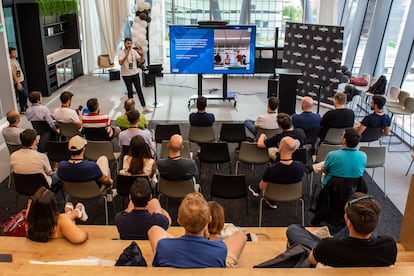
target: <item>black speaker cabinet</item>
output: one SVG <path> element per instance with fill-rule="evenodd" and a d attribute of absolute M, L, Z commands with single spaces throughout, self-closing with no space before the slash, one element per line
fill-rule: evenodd
<path fill-rule="evenodd" d="M 277 97 L 278 91 L 278 79 L 274 78 L 270 78 L 268 81 L 268 86 L 267 97 Z"/>
<path fill-rule="evenodd" d="M 146 87 L 152 87 L 154 84 L 155 75 L 153 74 L 143 73 L 143 86 Z"/>
<path fill-rule="evenodd" d="M 115 80 L 120 80 L 120 71 L 117 69 L 112 69 L 108 70 L 109 72 L 109 79 L 110 81 Z"/>

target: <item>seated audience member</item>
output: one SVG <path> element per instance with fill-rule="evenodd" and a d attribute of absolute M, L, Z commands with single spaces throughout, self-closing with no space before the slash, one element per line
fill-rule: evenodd
<path fill-rule="evenodd" d="M 9 124 L 9 126 L 2 129 L 2 134 L 4 139 L 7 144 L 14 145 L 21 145 L 20 136 L 20 134 L 25 130 L 23 129 L 18 127 L 18 126 L 20 122 L 20 115 L 18 111 L 16 110 L 12 110 L 7 112 L 6 117 Z"/>
<path fill-rule="evenodd" d="M 156 168 L 156 163 L 154 159 L 152 159 L 151 153 L 149 148 L 143 137 L 139 135 L 133 137 L 130 143 L 128 155 L 124 156 L 123 164 L 123 168 L 120 172 L 121 175 L 143 175 L 148 176 L 152 181 L 153 189 L 156 183 L 156 178 L 154 179 Z"/>
<path fill-rule="evenodd" d="M 276 160 L 276 156 L 278 151 L 280 141 L 287 136 L 292 137 L 295 141 L 297 149 L 298 148 L 303 146 L 305 142 L 306 138 L 304 131 L 301 129 L 294 129 L 291 119 L 289 115 L 285 113 L 281 113 L 277 115 L 277 122 L 279 126 L 282 130 L 282 133 L 277 134 L 272 137 L 268 138 L 267 139 L 266 134 L 262 133 L 258 139 L 257 146 L 260 148 L 269 148 L 269 156 L 274 160 Z"/>
<path fill-rule="evenodd" d="M 223 208 L 220 204 L 215 201 L 209 201 L 208 204 L 211 216 L 211 220 L 208 225 L 208 240 L 222 240 L 226 243 L 228 250 L 226 260 L 226 267 L 238 267 L 237 263 L 240 256 L 247 240 L 247 236 L 241 231 L 236 231 L 233 235 L 229 236 L 223 236 L 221 233 L 224 227 L 225 217 Z M 246 242 L 238 242 L 243 240 Z"/>
<path fill-rule="evenodd" d="M 97 159 L 96 163 L 88 160 L 84 160 L 84 155 L 87 142 L 85 139 L 78 135 L 77 135 L 69 139 L 68 148 L 71 153 L 71 159 L 67 161 L 61 161 L 59 164 L 57 173 L 60 179 L 65 180 L 63 181 L 77 182 L 96 181 L 101 190 L 105 190 L 113 185 L 113 181 L 110 177 L 110 169 L 108 160 L 106 156 L 102 156 Z"/>
<path fill-rule="evenodd" d="M 237 232 L 232 235 L 223 241 L 217 240 L 208 240 L 205 236 L 208 232 L 208 224 L 211 220 L 210 210 L 207 203 L 201 193 L 189 193 L 183 200 L 180 205 L 178 212 L 178 223 L 185 228 L 185 235 L 179 238 L 174 238 L 166 231 L 157 225 L 150 228 L 148 235 L 154 255 L 153 266 L 160 267 L 193 268 L 216 267 L 226 267 L 226 261 L 229 267 L 234 267 L 238 262 L 237 256 L 240 256 L 246 241 L 246 235 Z M 232 252 L 232 248 L 238 248 L 240 252 Z"/>
<path fill-rule="evenodd" d="M 337 92 L 334 96 L 333 103 L 335 108 L 334 110 L 330 110 L 324 114 L 321 120 L 320 125 L 321 129 L 320 130 L 319 136 L 322 142 L 325 137 L 330 127 L 331 128 L 342 128 L 353 127 L 354 123 L 354 112 L 350 109 L 346 109 L 346 102 L 347 98 L 345 94 L 341 92 Z"/>
<path fill-rule="evenodd" d="M 118 213 L 115 217 L 115 222 L 121 239 L 143 240 L 148 239 L 147 231 L 154 225 L 157 225 L 166 230 L 171 224 L 171 219 L 167 211 L 162 208 L 158 199 L 152 198 L 151 189 L 145 179 L 138 178 L 130 188 L 129 203 L 127 209 Z"/>
<path fill-rule="evenodd" d="M 68 91 L 65 91 L 61 93 L 60 97 L 61 105 L 60 107 L 55 109 L 54 112 L 54 117 L 57 122 L 66 123 L 74 123 L 80 130 L 82 127 L 82 115 L 81 110 L 75 110 L 70 108 L 70 106 L 72 102 L 73 93 L 72 93 Z"/>
<path fill-rule="evenodd" d="M 126 129 L 130 127 L 130 122 L 129 124 L 128 118 L 126 114 L 129 111 L 135 109 L 135 102 L 132 98 L 128 98 L 130 99 L 125 100 L 124 105 L 125 113 L 121 115 L 119 115 L 116 119 L 117 126 L 121 128 L 122 129 Z M 148 128 L 148 122 L 144 114 L 140 113 L 138 124 L 139 129 L 144 129 Z"/>
<path fill-rule="evenodd" d="M 312 265 L 319 263 L 329 266 L 338 267 L 370 267 L 389 266 L 396 263 L 397 247 L 395 241 L 390 236 L 373 237 L 372 233 L 379 223 L 381 210 L 380 206 L 373 196 L 358 192 L 352 195 L 345 206 L 345 216 L 346 226 L 349 231 L 349 236 L 342 238 L 331 237 L 331 238 L 320 239 L 308 231 L 302 225 L 290 225 L 287 230 L 287 237 L 290 245 L 302 244 L 313 250 L 309 256 L 309 260 Z"/>
<path fill-rule="evenodd" d="M 294 127 L 295 128 L 308 129 L 319 128 L 321 119 L 320 115 L 312 112 L 313 103 L 313 99 L 311 97 L 307 96 L 302 99 L 302 111 L 304 111 L 300 114 L 293 114 L 292 117 L 292 123 Z"/>
<path fill-rule="evenodd" d="M 14 173 L 21 174 L 31 174 L 42 173 L 51 189 L 54 191 L 58 190 L 60 187 L 59 179 L 56 173 L 52 169 L 48 158 L 46 154 L 41 153 L 36 150 L 37 142 L 37 132 L 33 129 L 25 129 L 20 135 L 20 139 L 22 143 L 22 148 L 18 150 L 11 154 L 10 159 L 10 165 Z"/>
<path fill-rule="evenodd" d="M 47 148 L 47 141 L 51 139 L 52 135 L 56 135 L 59 134 L 59 129 L 55 126 L 55 121 L 52 117 L 48 108 L 42 105 L 42 95 L 40 91 L 32 91 L 29 95 L 29 101 L 31 102 L 31 106 L 26 110 L 26 116 L 29 122 L 36 121 L 42 121 L 47 122 L 50 128 L 50 132 L 43 133 L 40 138 L 39 145 L 39 152 L 45 152 Z"/>
<path fill-rule="evenodd" d="M 135 136 L 139 135 L 143 137 L 148 145 L 151 151 L 151 156 L 155 156 L 156 151 L 155 150 L 155 145 L 153 145 L 153 143 L 151 133 L 148 129 L 139 129 L 138 126 L 138 121 L 140 117 L 138 110 L 132 109 L 134 110 L 129 111 L 126 113 L 130 124 L 129 128 L 125 130 L 120 133 L 118 138 L 119 142 L 119 144 L 121 147 L 125 145 L 129 147 L 131 139 Z"/>
<path fill-rule="evenodd" d="M 215 117 L 214 114 L 206 112 L 207 100 L 205 97 L 202 96 L 197 98 L 196 107 L 197 105 L 197 111 L 196 113 L 194 112 L 189 115 L 189 121 L 191 126 L 195 126 L 202 127 L 212 126 L 215 121 Z"/>
<path fill-rule="evenodd" d="M 280 156 L 280 160 L 267 168 L 264 173 L 261 181 L 259 184 L 249 185 L 248 188 L 253 195 L 253 196 L 258 197 L 261 191 L 265 190 L 269 183 L 288 184 L 292 184 L 301 181 L 303 177 L 304 173 L 304 164 L 300 161 L 292 160 L 292 154 L 296 149 L 296 145 L 295 140 L 291 137 L 287 136 L 282 138 L 280 142 L 279 152 Z M 266 200 L 267 204 L 272 208 L 277 208 L 277 206 L 273 204 Z"/>
<path fill-rule="evenodd" d="M 323 188 L 332 176 L 347 178 L 357 178 L 362 177 L 365 170 L 367 158 L 366 154 L 358 149 L 357 147 L 360 140 L 361 136 L 357 130 L 353 128 L 349 128 L 344 131 L 342 138 L 342 149 L 329 152 L 324 161 L 316 164 L 308 168 L 308 170 L 318 172 L 322 171 L 325 175 L 321 184 Z"/>
<path fill-rule="evenodd" d="M 65 206 L 65 213 L 60 215 L 57 203 L 56 198 L 54 193 L 44 187 L 40 187 L 33 196 L 32 201 L 29 201 L 27 211 L 27 222 L 26 220 L 27 237 L 31 240 L 39 242 L 47 242 L 51 239 L 65 238 L 72 243 L 77 244 L 85 242 L 88 238 L 87 232 L 77 227 L 74 221 L 77 218 L 83 221 L 87 220 L 88 216 L 82 203 L 78 203 L 74 209 L 72 202 L 67 202 Z"/>
<path fill-rule="evenodd" d="M 182 136 L 178 134 L 171 136 L 171 137 L 167 146 L 169 151 L 168 158 L 162 159 L 157 160 L 157 166 L 160 176 L 165 179 L 170 180 L 181 180 L 194 179 L 194 183 L 196 183 L 195 178 L 197 176 L 198 172 L 197 166 L 194 160 L 192 159 L 181 157 L 181 151 L 184 148 Z M 198 191 L 198 184 L 195 184 L 195 190 Z"/>
<path fill-rule="evenodd" d="M 119 127 L 113 127 L 111 126 L 112 122 L 108 115 L 104 114 L 100 114 L 99 104 L 97 98 L 92 98 L 87 101 L 87 107 L 90 112 L 90 113 L 84 115 L 83 118 L 83 127 L 86 128 L 105 128 L 108 134 L 108 137 L 111 139 L 118 136 L 120 132 L 121 131 Z"/>
<path fill-rule="evenodd" d="M 386 102 L 386 100 L 383 96 L 379 95 L 373 95 L 371 103 L 371 108 L 374 112 L 371 114 L 365 116 L 361 122 L 361 124 L 358 128 L 359 133 L 362 134 L 366 128 L 382 128 L 382 135 L 390 135 L 390 130 L 391 120 L 388 115 L 384 113 L 383 108 Z"/>
<path fill-rule="evenodd" d="M 256 119 L 256 121 L 250 120 L 249 119 L 244 121 L 244 124 L 248 131 L 256 137 L 256 133 L 259 128 L 266 129 L 276 129 L 278 128 L 277 119 L 277 113 L 276 109 L 277 109 L 279 105 L 279 102 L 278 98 L 274 97 L 269 97 L 268 99 L 267 112 L 266 114 L 259 115 Z"/>

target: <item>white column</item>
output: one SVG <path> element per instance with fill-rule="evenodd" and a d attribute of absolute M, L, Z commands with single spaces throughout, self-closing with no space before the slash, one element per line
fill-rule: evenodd
<path fill-rule="evenodd" d="M 338 25 L 338 12 L 337 14 L 338 6 L 338 0 L 320 0 L 319 2 L 318 17 L 318 24 L 327 25 Z"/>

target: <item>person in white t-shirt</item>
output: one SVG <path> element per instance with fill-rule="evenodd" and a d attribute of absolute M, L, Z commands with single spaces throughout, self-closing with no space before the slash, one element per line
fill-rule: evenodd
<path fill-rule="evenodd" d="M 244 124 L 248 131 L 255 136 L 256 136 L 256 132 L 259 128 L 268 129 L 275 129 L 279 127 L 277 123 L 277 114 L 276 110 L 279 106 L 279 102 L 278 98 L 274 97 L 269 97 L 268 100 L 267 113 L 265 114 L 259 115 L 255 121 L 249 119 L 245 120 Z"/>
<path fill-rule="evenodd" d="M 79 129 L 81 128 L 83 123 L 82 120 L 82 114 L 81 110 L 77 109 L 78 110 L 71 109 L 70 106 L 72 102 L 73 93 L 72 93 L 68 91 L 63 91 L 60 96 L 61 106 L 55 109 L 54 112 L 54 117 L 57 122 L 64 123 L 74 123 L 78 128 Z"/>
<path fill-rule="evenodd" d="M 142 92 L 139 75 L 139 70 L 137 66 L 137 62 L 143 63 L 144 61 L 143 55 L 141 47 L 136 50 L 132 49 L 132 39 L 127 37 L 124 42 L 125 49 L 119 52 L 118 57 L 121 68 L 120 72 L 126 86 L 128 94 L 128 98 L 133 98 L 132 84 L 134 84 L 136 90 L 141 104 L 143 108 L 143 112 L 152 112 L 152 110 L 146 106 L 145 100 Z"/>

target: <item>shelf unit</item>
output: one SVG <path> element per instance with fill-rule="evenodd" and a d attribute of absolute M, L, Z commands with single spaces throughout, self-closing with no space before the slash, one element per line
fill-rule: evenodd
<path fill-rule="evenodd" d="M 56 64 L 63 60 L 56 60 L 48 64 L 47 55 L 49 55 L 63 49 L 80 49 L 79 31 L 77 14 L 67 14 L 59 17 L 53 16 L 41 16 L 39 12 L 39 7 L 37 3 L 24 3 L 16 3 L 16 7 L 17 33 L 20 39 L 22 64 L 24 64 L 26 81 L 27 85 L 29 91 L 37 90 L 42 92 L 43 96 L 50 96 L 53 92 L 59 88 L 57 78 Z M 72 58 L 73 74 L 73 79 L 83 74 L 82 57 L 80 51 L 69 57 L 64 58 Z"/>

